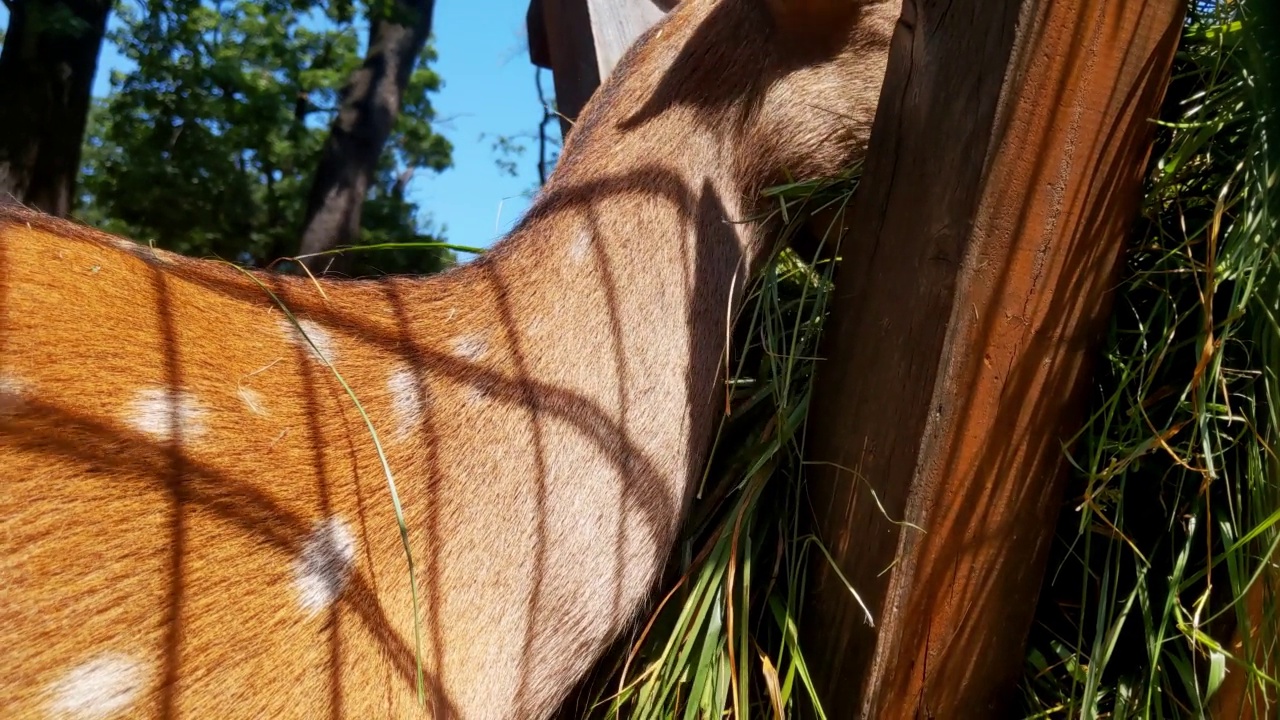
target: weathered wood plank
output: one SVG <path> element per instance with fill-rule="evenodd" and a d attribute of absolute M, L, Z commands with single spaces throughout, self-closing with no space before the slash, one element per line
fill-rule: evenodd
<path fill-rule="evenodd" d="M 526 12 L 526 27 L 529 49 L 530 60 L 534 66 L 548 69 L 552 69 L 552 62 L 545 23 L 545 15 L 543 5 L 543 0 L 531 0 Z"/>
<path fill-rule="evenodd" d="M 1215 720 L 1254 720 L 1258 718 L 1275 717 L 1280 706 L 1280 695 L 1273 687 L 1250 676 L 1250 670 L 1243 663 L 1273 679 L 1280 653 L 1275 644 L 1277 627 L 1267 606 L 1276 602 L 1280 595 L 1280 575 L 1271 564 L 1260 575 L 1243 599 L 1243 615 L 1248 622 L 1237 627 L 1228 650 L 1236 660 L 1228 663 L 1226 676 L 1216 694 L 1210 700 L 1209 717 Z"/>
<path fill-rule="evenodd" d="M 870 605 L 878 625 L 868 628 L 856 602 L 823 562 L 816 570 L 814 602 L 805 616 L 807 654 L 829 711 L 843 718 L 996 718 L 1012 699 L 1061 493 L 1064 442 L 1079 425 L 1081 398 L 1127 232 L 1135 215 L 1150 136 L 1148 119 L 1157 111 L 1179 35 L 1182 0 L 921 0 L 906 5 L 893 48 L 859 197 L 855 199 L 829 334 L 812 409 L 809 458 L 857 471 L 818 466 L 812 484 L 820 531 L 845 574 Z M 873 491 L 891 518 L 920 526 L 924 532 L 887 521 L 872 498 Z"/>
<path fill-rule="evenodd" d="M 530 57 L 535 64 L 552 69 L 558 110 L 561 115 L 562 131 L 566 133 L 588 99 L 638 36 L 655 23 L 675 4 L 675 0 L 532 0 L 526 18 L 530 42 Z"/>
<path fill-rule="evenodd" d="M 602 79 L 607 77 L 622 55 L 641 34 L 664 16 L 666 10 L 654 0 L 587 0 L 591 22 L 598 74 Z"/>

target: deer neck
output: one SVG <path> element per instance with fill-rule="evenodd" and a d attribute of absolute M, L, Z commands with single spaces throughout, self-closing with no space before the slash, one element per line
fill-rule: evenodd
<path fill-rule="evenodd" d="M 569 142 L 559 169 L 514 231 L 487 255 L 442 277 L 411 282 L 418 295 L 405 305 L 419 308 L 418 336 L 427 350 L 432 394 L 438 398 L 439 423 L 426 439 L 450 483 L 438 487 L 431 504 L 443 497 L 520 496 L 538 487 L 539 522 L 546 517 L 549 553 L 561 558 L 578 558 L 612 531 L 593 526 L 581 508 L 585 495 L 600 507 L 601 523 L 629 526 L 626 536 L 639 543 L 626 551 L 628 603 L 641 598 L 672 542 L 694 477 L 701 467 L 723 393 L 716 376 L 723 363 L 728 319 L 745 286 L 758 252 L 743 185 L 731 167 L 729 143 L 708 130 L 678 131 L 660 124 L 684 120 L 663 117 L 610 139 L 611 128 L 602 124 L 593 143 Z M 474 437 L 501 438 L 501 448 L 476 448 Z M 615 173 L 584 173 L 583 168 L 619 168 Z M 579 154 L 608 153 L 586 163 Z M 602 613 L 614 623 L 628 613 Z M 618 492 L 616 504 L 601 499 Z"/>
<path fill-rule="evenodd" d="M 750 209 L 746 187 L 730 165 L 730 141 L 710 131 L 673 131 L 667 124 L 689 127 L 682 118 L 657 119 L 652 126 L 618 134 L 601 118 L 590 143 L 571 142 L 559 170 L 509 237 L 466 272 L 458 290 L 463 303 L 481 288 L 493 298 L 493 306 L 476 320 L 482 325 L 498 320 L 492 334 L 509 349 L 509 371 L 588 397 L 618 423 L 618 431 L 650 453 L 679 459 L 669 470 L 672 494 L 679 495 L 712 427 L 710 413 L 718 394 L 716 370 L 723 365 L 727 324 L 759 255 L 757 236 L 746 217 Z M 581 167 L 620 169 L 614 173 L 581 173 Z"/>

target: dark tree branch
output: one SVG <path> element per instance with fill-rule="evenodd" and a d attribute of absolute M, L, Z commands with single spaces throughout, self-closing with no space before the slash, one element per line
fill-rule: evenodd
<path fill-rule="evenodd" d="M 60 4 L 84 24 L 81 32 L 46 32 L 39 27 L 38 15 L 53 4 L 53 0 L 2 0 L 11 12 L 4 45 L 0 52 L 0 162 L 0 196 L 8 195 L 52 215 L 65 216 L 72 210 L 81 154 L 81 146 L 88 116 L 92 82 L 112 3 L 108 0 L 62 0 Z"/>
<path fill-rule="evenodd" d="M 354 243 L 359 238 L 361 210 L 379 160 L 400 111 L 402 99 L 416 61 L 431 31 L 434 0 L 392 0 L 389 11 L 375 14 L 371 19 L 369 49 L 361 68 L 354 72 L 342 92 L 341 102 L 322 152 L 310 193 L 301 237 L 300 254 L 307 255 Z M 306 261 L 313 272 L 330 263 L 326 256 Z M 343 271 L 347 266 L 340 257 L 329 267 Z"/>
<path fill-rule="evenodd" d="M 538 169 L 540 185 L 545 185 L 548 174 L 547 150 L 548 142 L 548 125 L 558 119 L 546 99 L 542 82 L 543 74 L 543 67 L 535 67 L 535 81 L 539 102 L 543 110 L 543 117 L 539 125 L 538 137 L 539 141 Z"/>

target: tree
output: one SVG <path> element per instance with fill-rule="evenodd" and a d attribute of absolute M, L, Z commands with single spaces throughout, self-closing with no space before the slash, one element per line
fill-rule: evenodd
<path fill-rule="evenodd" d="M 352 74 L 342 93 L 341 106 L 332 123 L 309 194 L 301 240 L 301 253 L 307 255 L 354 243 L 360 238 L 362 209 L 385 145 L 402 109 L 402 101 L 407 100 L 405 110 L 412 114 L 424 95 L 405 92 L 414 82 L 418 60 L 431 29 L 434 0 L 372 0 L 369 13 L 370 19 L 368 52 L 362 66 Z M 333 260 L 323 257 L 304 261 L 314 268 L 347 269 L 348 258 Z M 407 183 L 408 175 L 397 181 L 399 188 Z"/>
<path fill-rule="evenodd" d="M 95 109 L 87 143 L 81 217 L 109 229 L 190 255 L 214 255 L 254 265 L 297 253 L 297 229 L 303 216 L 311 172 L 324 142 L 324 126 L 337 110 L 338 86 L 359 66 L 359 45 L 353 7 L 339 3 L 313 8 L 299 2 L 240 0 L 148 0 L 141 10 L 121 9 L 122 27 L 113 38 L 137 68 L 113 79 L 113 94 Z M 431 128 L 432 111 L 427 95 L 439 87 L 439 78 L 426 66 L 435 55 L 424 51 L 409 78 L 412 101 L 394 124 L 389 151 L 375 158 L 361 243 L 432 241 L 431 233 L 419 227 L 417 206 L 405 199 L 405 184 L 416 168 L 444 169 L 450 165 L 451 145 Z M 429 249 L 359 254 L 349 269 L 354 273 L 435 271 L 452 260 L 450 252 Z"/>
<path fill-rule="evenodd" d="M 89 109 L 91 88 L 112 2 L 108 0 L 4 0 L 11 13 L 0 60 L 0 191 L 48 213 L 65 217 L 70 212 L 75 194 L 75 182 L 80 163 L 81 145 Z"/>

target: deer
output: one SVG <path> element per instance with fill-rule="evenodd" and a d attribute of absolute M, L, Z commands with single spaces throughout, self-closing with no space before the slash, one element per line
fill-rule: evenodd
<path fill-rule="evenodd" d="M 214 717 L 547 718 L 645 607 L 678 535 L 721 409 L 727 315 L 742 302 L 750 275 L 772 249 L 760 191 L 780 181 L 835 176 L 864 155 L 901 6 L 893 0 L 685 0 L 637 40 L 589 101 L 566 139 L 558 165 L 518 223 L 488 253 L 439 275 L 312 279 L 185 257 L 12 205 L 0 209 L 0 662 L 0 707 L 7 718 Z M 388 469 L 403 509 L 404 542 L 388 497 Z M 416 568 L 411 585 L 405 541 Z"/>

